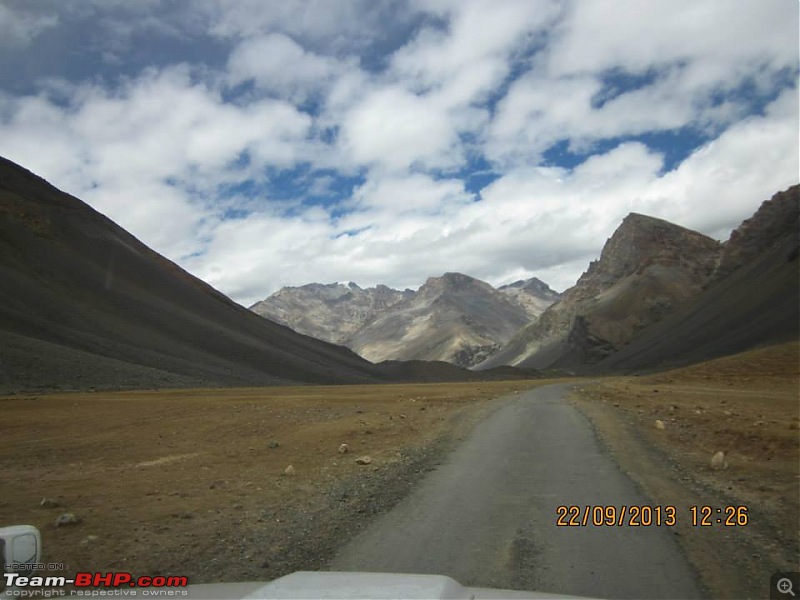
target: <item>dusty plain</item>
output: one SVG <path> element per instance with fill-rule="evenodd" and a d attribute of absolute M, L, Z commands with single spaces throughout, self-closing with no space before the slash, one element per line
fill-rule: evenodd
<path fill-rule="evenodd" d="M 316 386 L 270 388 L 78 393 L 0 398 L 3 415 L 0 442 L 0 526 L 28 523 L 39 528 L 43 537 L 43 562 L 64 566 L 46 574 L 122 570 L 138 575 L 186 575 L 190 582 L 268 580 L 299 569 L 321 569 L 337 548 L 369 522 L 369 517 L 391 508 L 494 403 L 497 398 L 544 382 L 527 381 L 400 385 Z M 53 524 L 62 513 L 73 513 L 81 522 L 57 527 Z M 370 456 L 370 465 L 356 464 L 355 458 Z M 342 443 L 349 444 L 349 453 L 338 453 Z M 295 475 L 284 474 L 290 464 Z"/>
<path fill-rule="evenodd" d="M 26 523 L 39 527 L 44 539 L 43 562 L 62 565 L 48 574 L 122 570 L 138 575 L 186 575 L 191 582 L 269 580 L 297 569 L 324 570 L 336 550 L 368 524 L 372 516 L 390 509 L 485 415 L 515 391 L 562 381 L 552 379 L 500 382 L 159 391 L 15 396 L 0 399 L 3 417 L 0 441 L 0 526 Z M 672 529 L 712 598 L 767 597 L 770 574 L 778 570 L 797 570 L 800 563 L 800 344 L 791 342 L 674 371 L 638 376 L 576 380 L 572 400 L 593 423 L 599 439 L 656 506 L 676 506 L 678 523 Z M 710 526 L 692 525 L 690 506 L 717 507 Z M 726 506 L 747 506 L 748 524 L 725 526 Z M 68 511 L 80 518 L 79 524 L 54 527 L 55 518 Z M 712 470 L 709 460 L 716 451 L 725 451 L 728 468 Z M 355 459 L 368 454 L 372 463 L 357 465 Z M 341 443 L 350 445 L 347 455 L 337 452 Z M 296 474 L 283 474 L 291 464 Z"/>

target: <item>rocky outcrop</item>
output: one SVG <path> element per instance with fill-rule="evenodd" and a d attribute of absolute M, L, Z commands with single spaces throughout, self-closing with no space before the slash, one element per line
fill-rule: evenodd
<path fill-rule="evenodd" d="M 719 266 L 705 289 L 682 304 L 662 320 L 642 330 L 631 343 L 594 366 L 592 370 L 607 372 L 676 367 L 743 351 L 759 346 L 797 340 L 800 335 L 800 239 L 800 187 L 795 186 L 766 201 L 752 218 L 742 223 L 725 243 Z"/>
<path fill-rule="evenodd" d="M 729 240 L 725 242 L 719 264 L 714 274 L 713 281 L 720 281 L 788 236 L 797 235 L 800 219 L 800 186 L 796 185 L 786 190 L 775 194 L 771 199 L 764 202 L 753 216 L 745 221 L 731 233 Z"/>
<path fill-rule="evenodd" d="M 718 242 L 701 234 L 653 217 L 631 213 L 607 241 L 598 260 L 592 262 L 573 288 L 566 291 L 561 299 L 546 310 L 539 319 L 515 335 L 506 346 L 479 366 L 484 368 L 507 364 L 537 368 L 568 367 L 599 361 L 626 344 L 643 328 L 661 319 L 683 301 L 700 291 L 713 275 L 722 250 Z"/>

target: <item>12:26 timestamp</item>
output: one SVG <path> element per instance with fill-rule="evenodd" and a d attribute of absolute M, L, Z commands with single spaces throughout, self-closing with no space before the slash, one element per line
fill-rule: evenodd
<path fill-rule="evenodd" d="M 709 527 L 714 525 L 729 526 L 746 526 L 749 522 L 748 508 L 745 506 L 726 506 L 721 508 L 717 508 L 710 506 L 704 505 L 702 506 L 690 506 L 689 509 L 693 526 Z"/>

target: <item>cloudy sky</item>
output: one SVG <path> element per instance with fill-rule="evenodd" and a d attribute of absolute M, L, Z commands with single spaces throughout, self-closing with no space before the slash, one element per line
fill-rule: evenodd
<path fill-rule="evenodd" d="M 417 288 L 429 276 L 460 270 L 496 285 L 535 275 L 562 291 L 574 283 L 627 213 L 633 211 L 661 217 L 721 239 L 776 191 L 798 182 L 798 2 L 794 0 L 397 0 L 185 0 L 0 0 L 0 152 L 95 207 L 158 251 L 246 306 L 286 285 L 339 281 Z"/>

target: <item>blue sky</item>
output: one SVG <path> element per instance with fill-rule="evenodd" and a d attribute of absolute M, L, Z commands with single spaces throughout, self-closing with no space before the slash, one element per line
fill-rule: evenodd
<path fill-rule="evenodd" d="M 339 281 L 417 288 L 428 277 L 459 270 L 498 285 L 535 275 L 561 291 L 574 283 L 629 211 L 657 216 L 721 239 L 775 192 L 798 182 L 798 3 L 793 0 L 608 0 L 576 1 L 524 0 L 369 0 L 243 1 L 0 0 L 0 152 L 100 210 L 157 250 L 246 306 L 287 285 Z"/>

